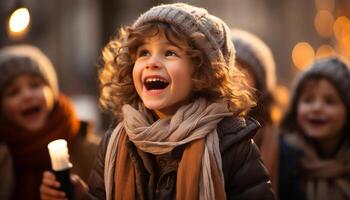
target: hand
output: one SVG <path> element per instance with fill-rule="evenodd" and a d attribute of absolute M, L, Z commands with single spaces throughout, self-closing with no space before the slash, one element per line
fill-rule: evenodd
<path fill-rule="evenodd" d="M 67 198 L 65 192 L 59 190 L 60 184 L 56 179 L 54 174 L 52 172 L 46 171 L 45 171 L 43 175 L 43 178 L 42 183 L 40 187 L 40 195 L 42 200 L 67 200 Z M 77 175 L 75 174 L 71 174 L 70 179 L 71 179 L 72 187 L 73 187 L 74 199 L 78 200 L 83 198 L 83 197 L 88 191 L 88 187 L 84 181 Z"/>
<path fill-rule="evenodd" d="M 52 172 L 46 171 L 43 173 L 43 177 L 42 182 L 40 188 L 40 194 L 41 200 L 67 200 L 67 198 L 65 192 L 59 190 L 60 184 L 56 179 L 55 175 Z"/>

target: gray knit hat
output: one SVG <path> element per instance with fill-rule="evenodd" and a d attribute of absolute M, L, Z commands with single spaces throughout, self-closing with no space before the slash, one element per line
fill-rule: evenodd
<path fill-rule="evenodd" d="M 175 3 L 173 4 L 165 4 L 153 7 L 138 18 L 133 25 L 134 28 L 149 22 L 156 21 L 165 22 L 175 26 L 185 34 L 189 36 L 197 32 L 199 32 L 205 35 L 205 40 L 195 43 L 196 46 L 205 52 L 211 63 L 219 62 L 223 62 L 230 66 L 234 65 L 234 48 L 231 41 L 230 30 L 226 24 L 220 19 L 208 13 L 205 9 L 188 5 L 183 3 Z"/>
<path fill-rule="evenodd" d="M 347 111 L 347 121 L 346 126 L 350 129 L 350 71 L 348 62 L 339 57 L 331 56 L 333 57 L 328 57 L 316 59 L 309 67 L 306 71 L 304 71 L 294 80 L 293 85 L 293 89 L 292 98 L 290 102 L 289 110 L 284 117 L 281 124 L 283 128 L 291 130 L 295 129 L 297 126 L 297 121 L 295 120 L 297 115 L 297 106 L 303 89 L 305 84 L 308 80 L 313 79 L 320 79 L 324 78 L 331 82 L 332 84 L 337 90 L 346 107 Z M 349 130 L 348 128 L 344 130 Z"/>
<path fill-rule="evenodd" d="M 269 47 L 259 38 L 255 35 L 246 31 L 238 29 L 232 29 L 232 41 L 234 44 L 236 51 L 236 61 L 243 64 L 249 68 L 256 80 L 258 86 L 262 90 L 266 90 L 272 92 L 276 85 L 275 62 L 271 51 Z"/>
<path fill-rule="evenodd" d="M 46 82 L 51 88 L 56 98 L 59 92 L 57 78 L 55 70 L 51 62 L 47 56 L 40 50 L 36 47 L 29 45 L 15 45 L 11 46 L 5 47 L 0 50 L 0 73 L 1 77 L 0 82 L 0 94 L 2 94 L 6 86 L 17 76 L 24 73 L 29 73 L 33 74 L 38 75 L 43 78 Z"/>
<path fill-rule="evenodd" d="M 316 60 L 311 64 L 307 70 L 300 74 L 300 75 L 296 80 L 294 84 L 295 89 L 293 97 L 297 98 L 300 94 L 301 87 L 305 81 L 311 78 L 315 77 L 328 79 L 335 87 L 338 91 L 345 104 L 348 109 L 348 112 L 350 112 L 350 71 L 349 66 L 347 61 L 339 57 L 331 56 L 333 57 L 329 57 L 321 58 Z M 292 99 L 296 101 L 298 99 Z"/>

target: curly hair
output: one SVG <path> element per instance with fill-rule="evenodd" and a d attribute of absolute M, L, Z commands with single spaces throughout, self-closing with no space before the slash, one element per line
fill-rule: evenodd
<path fill-rule="evenodd" d="M 232 112 L 236 115 L 244 116 L 255 104 L 251 89 L 246 82 L 244 75 L 235 67 L 226 65 L 225 63 L 214 62 L 210 63 L 209 59 L 205 55 L 200 48 L 195 45 L 197 41 L 203 40 L 205 38 L 204 34 L 197 32 L 188 37 L 174 26 L 164 22 L 151 22 L 135 28 L 129 27 L 123 27 L 120 29 L 119 36 L 112 39 L 105 47 L 102 52 L 103 58 L 103 66 L 99 71 L 100 93 L 100 104 L 103 109 L 109 111 L 116 117 L 121 117 L 121 107 L 125 104 L 129 104 L 137 109 L 142 102 L 136 91 L 133 83 L 132 74 L 135 61 L 135 56 L 137 49 L 142 43 L 147 38 L 155 36 L 159 33 L 163 32 L 168 41 L 175 45 L 179 42 L 185 42 L 187 47 L 183 50 L 192 61 L 195 67 L 194 73 L 192 77 L 193 83 L 193 90 L 191 98 L 193 100 L 199 97 L 204 97 L 211 101 L 223 100 L 227 101 Z"/>

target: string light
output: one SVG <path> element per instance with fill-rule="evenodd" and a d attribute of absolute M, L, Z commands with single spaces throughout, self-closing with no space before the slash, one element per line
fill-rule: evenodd
<path fill-rule="evenodd" d="M 28 9 L 29 8 L 24 7 L 20 1 L 19 0 L 16 4 L 15 8 L 11 14 L 8 21 L 8 25 L 7 30 L 8 34 L 11 39 L 20 39 L 26 36 L 27 33 L 30 25 L 31 19 L 30 13 Z"/>

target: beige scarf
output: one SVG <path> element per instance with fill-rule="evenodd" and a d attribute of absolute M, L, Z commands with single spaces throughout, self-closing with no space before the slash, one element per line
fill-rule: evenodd
<path fill-rule="evenodd" d="M 303 158 L 302 156 L 301 160 L 301 164 L 303 171 L 305 175 L 306 190 L 307 200 L 327 200 L 331 199 L 342 200 L 346 200 L 350 199 L 350 150 L 348 145 L 344 144 L 335 157 L 330 159 L 320 159 L 315 150 L 313 146 L 307 143 L 303 137 L 297 134 L 290 134 L 286 136 L 286 141 L 304 152 Z"/>
<path fill-rule="evenodd" d="M 105 160 L 105 169 L 104 174 L 107 200 L 112 199 L 112 194 L 113 188 L 115 195 L 124 191 L 119 191 L 117 186 L 113 186 L 115 165 L 119 158 L 115 158 L 118 152 L 121 147 L 118 148 L 119 141 L 125 131 L 128 137 L 140 150 L 156 155 L 164 154 L 171 151 L 178 146 L 195 142 L 199 139 L 205 139 L 205 144 L 203 148 L 202 155 L 197 156 L 202 157 L 200 170 L 199 184 L 195 187 L 199 187 L 198 194 L 199 199 L 225 199 L 224 186 L 224 181 L 222 169 L 221 157 L 219 149 L 219 141 L 216 129 L 219 122 L 225 117 L 234 115 L 228 109 L 226 103 L 219 103 L 217 102 L 209 104 L 205 99 L 198 99 L 193 103 L 183 106 L 170 118 L 161 119 L 153 122 L 147 113 L 135 109 L 129 105 L 125 105 L 122 109 L 124 116 L 124 120 L 116 127 L 111 136 L 107 149 Z M 177 195 L 176 199 L 185 199 L 188 197 L 181 195 Z M 219 177 L 220 187 L 217 186 L 217 179 L 215 176 Z M 189 166 L 185 166 L 183 171 L 188 170 Z M 177 183 L 177 190 L 182 186 Z M 180 170 L 182 160 L 180 162 L 178 175 Z M 184 154 L 187 148 L 192 145 L 187 145 Z M 219 195 L 217 191 L 221 191 Z"/>

